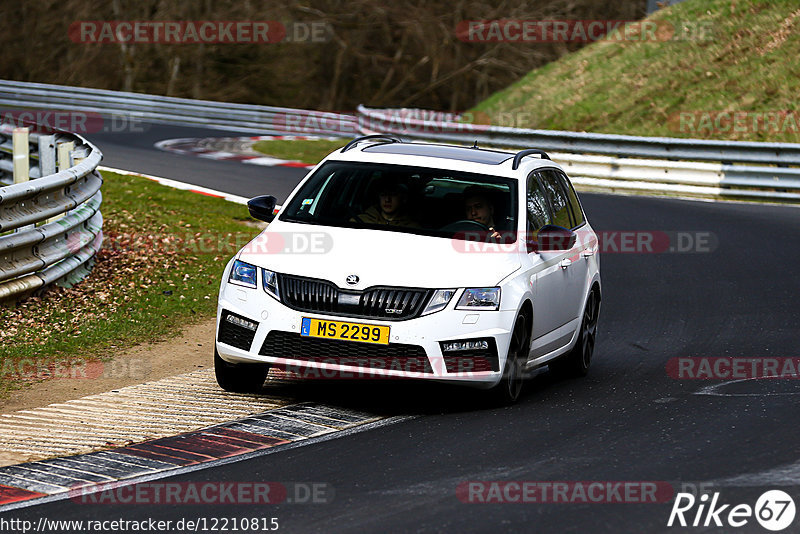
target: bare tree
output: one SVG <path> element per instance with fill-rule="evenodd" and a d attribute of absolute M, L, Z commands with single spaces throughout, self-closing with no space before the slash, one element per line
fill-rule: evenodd
<path fill-rule="evenodd" d="M 503 0 L 492 3 L 475 0 L 398 0 L 390 3 L 371 0 L 275 0 L 271 1 L 199 0 L 193 3 L 175 0 L 120 0 L 83 2 L 79 0 L 41 0 L 37 2 L 3 2 L 0 6 L 0 77 L 5 78 L 230 101 L 322 109 L 351 110 L 359 103 L 377 106 L 413 106 L 453 111 L 466 109 L 517 80 L 530 71 L 580 47 L 585 43 L 466 42 L 458 38 L 457 29 L 467 21 L 514 19 L 525 20 L 579 19 L 630 20 L 644 16 L 645 0 L 601 4 L 593 0 Z M 70 25 L 84 20 L 186 21 L 190 20 L 245 21 L 278 21 L 291 30 L 294 24 L 323 24 L 330 28 L 325 42 L 299 42 L 224 44 L 115 43 L 103 44 L 70 40 Z"/>

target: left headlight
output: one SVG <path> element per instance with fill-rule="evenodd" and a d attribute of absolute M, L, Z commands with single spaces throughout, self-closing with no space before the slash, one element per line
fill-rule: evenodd
<path fill-rule="evenodd" d="M 493 288 L 466 288 L 456 306 L 457 310 L 493 311 L 499 309 L 501 292 L 498 286 Z"/>
<path fill-rule="evenodd" d="M 263 288 L 266 292 L 278 300 L 280 300 L 277 275 L 275 272 L 267 270 L 262 268 L 262 272 Z"/>
<path fill-rule="evenodd" d="M 257 270 L 255 266 L 239 260 L 235 260 L 230 272 L 229 281 L 235 283 L 249 287 L 255 288 L 257 287 L 256 278 L 256 274 Z"/>

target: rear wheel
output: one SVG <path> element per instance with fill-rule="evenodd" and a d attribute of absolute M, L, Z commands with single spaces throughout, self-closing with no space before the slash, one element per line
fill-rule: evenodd
<path fill-rule="evenodd" d="M 258 392 L 263 385 L 269 371 L 271 365 L 264 363 L 245 363 L 235 364 L 227 362 L 221 358 L 215 347 L 214 358 L 214 362 L 215 374 L 217 382 L 221 388 L 227 391 L 241 393 L 249 393 Z"/>
<path fill-rule="evenodd" d="M 520 397 L 524 379 L 524 370 L 527 359 L 529 344 L 529 321 L 526 314 L 521 313 L 517 318 L 513 329 L 505 367 L 501 380 L 491 391 L 497 404 L 508 405 L 515 403 Z"/>
<path fill-rule="evenodd" d="M 587 375 L 591 362 L 593 354 L 597 331 L 600 301 L 597 292 L 593 290 L 590 293 L 585 306 L 578 338 L 572 350 L 549 365 L 550 369 L 557 375 L 563 377 L 582 377 Z"/>

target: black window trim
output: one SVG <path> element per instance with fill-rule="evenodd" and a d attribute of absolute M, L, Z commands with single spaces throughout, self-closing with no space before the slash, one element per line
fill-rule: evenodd
<path fill-rule="evenodd" d="M 548 211 L 549 223 L 553 223 L 553 211 L 552 206 L 550 200 L 548 196 L 545 192 L 543 185 L 537 173 L 539 169 L 537 169 L 530 172 L 526 180 L 525 187 L 525 197 L 527 202 L 527 197 L 529 189 L 529 182 L 532 176 L 536 180 L 543 197 L 546 203 L 546 206 Z M 526 229 L 527 227 L 527 204 L 526 206 Z"/>
<path fill-rule="evenodd" d="M 571 231 L 576 231 L 588 223 L 579 198 L 573 186 L 566 173 L 562 170 L 555 167 L 540 167 L 531 172 L 533 174 L 545 170 L 555 171 L 557 174 L 561 174 L 564 179 L 564 183 L 571 187 L 575 193 L 575 197 L 578 202 L 578 206 L 584 219 L 581 224 L 570 228 Z M 568 204 L 570 204 L 570 198 L 568 192 L 563 190 L 563 185 L 560 185 L 563 194 L 564 194 Z M 553 218 L 553 212 L 551 203 L 549 198 L 545 195 L 550 206 L 551 216 L 551 221 Z M 573 225 L 574 223 L 572 210 L 570 210 L 570 220 Z"/>

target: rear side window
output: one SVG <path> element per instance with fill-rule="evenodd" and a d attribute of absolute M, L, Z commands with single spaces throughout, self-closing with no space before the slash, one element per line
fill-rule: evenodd
<path fill-rule="evenodd" d="M 556 172 L 559 178 L 563 188 L 566 192 L 568 201 L 573 218 L 573 228 L 580 226 L 586 221 L 582 211 L 581 206 L 574 188 L 569 180 L 563 172 Z"/>
<path fill-rule="evenodd" d="M 532 233 L 531 237 L 535 238 L 539 230 L 544 226 L 550 223 L 550 217 L 548 203 L 535 174 L 531 174 L 528 178 L 526 202 L 527 219 L 528 231 Z"/>
<path fill-rule="evenodd" d="M 538 173 L 546 195 L 549 200 L 552 211 L 552 224 L 566 228 L 573 228 L 571 209 L 566 195 L 555 172 L 551 170 L 545 170 Z"/>

